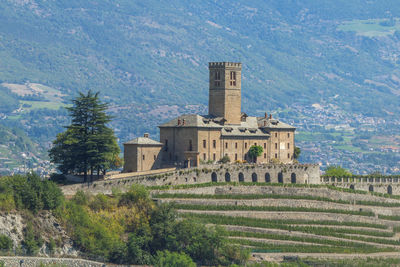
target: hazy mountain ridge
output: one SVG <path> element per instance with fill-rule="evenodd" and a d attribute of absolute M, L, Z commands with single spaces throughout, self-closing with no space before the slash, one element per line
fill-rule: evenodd
<path fill-rule="evenodd" d="M 208 101 L 208 77 L 207 62 L 212 61 L 243 61 L 243 111 L 254 116 L 279 109 L 283 118 L 291 122 L 303 118 L 292 105 L 310 107 L 314 103 L 331 103 L 351 116 L 385 117 L 388 121 L 397 118 L 400 111 L 400 72 L 398 68 L 398 57 L 400 53 L 400 8 L 394 0 L 380 1 L 303 1 L 295 0 L 273 1 L 190 1 L 174 0 L 167 3 L 151 0 L 145 2 L 119 1 L 46 1 L 42 0 L 0 2 L 0 82 L 21 84 L 37 83 L 53 87 L 66 95 L 66 100 L 75 96 L 76 92 L 90 89 L 102 92 L 102 97 L 112 105 L 112 112 L 116 116 L 113 126 L 121 142 L 147 131 L 153 136 L 157 134 L 156 125 L 179 113 L 205 112 Z M 39 134 L 41 144 L 55 138 L 47 133 L 51 124 L 55 129 L 63 129 L 56 123 L 35 126 L 35 132 L 29 125 L 3 120 L 3 124 L 23 127 L 33 139 Z M 26 115 L 38 119 L 40 115 Z"/>

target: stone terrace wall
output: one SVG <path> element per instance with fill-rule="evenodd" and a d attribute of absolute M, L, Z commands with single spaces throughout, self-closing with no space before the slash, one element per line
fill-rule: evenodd
<path fill-rule="evenodd" d="M 107 264 L 81 259 L 58 258 L 24 257 L 4 257 L 0 256 L 0 261 L 4 262 L 6 267 L 21 267 L 19 266 L 28 267 L 37 267 L 41 264 L 58 264 L 67 266 L 72 267 L 93 267 L 114 266 L 114 267 L 121 266 L 127 266 L 125 265 L 119 265 Z M 22 266 L 20 264 L 21 260 L 23 260 Z"/>
<path fill-rule="evenodd" d="M 321 184 L 328 184 L 343 188 L 366 191 L 382 193 L 387 194 L 400 195 L 400 179 L 396 177 L 367 177 L 359 178 L 361 177 L 351 178 L 347 177 L 343 178 L 331 177 L 321 177 Z"/>
<path fill-rule="evenodd" d="M 76 191 L 81 190 L 93 193 L 99 193 L 110 194 L 113 188 L 117 188 L 124 190 L 131 185 L 137 183 L 149 186 L 162 185 L 194 184 L 198 183 L 217 182 L 260 182 L 283 183 L 300 183 L 319 184 L 320 180 L 319 165 L 283 164 L 226 164 L 224 165 L 206 165 L 195 168 L 175 170 L 157 174 L 141 175 L 130 176 L 124 173 L 124 178 L 102 180 L 88 183 L 63 186 L 62 189 L 65 195 L 73 195 Z"/>

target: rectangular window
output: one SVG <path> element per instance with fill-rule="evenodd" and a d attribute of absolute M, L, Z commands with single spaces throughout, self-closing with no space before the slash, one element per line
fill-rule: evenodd
<path fill-rule="evenodd" d="M 156 160 L 156 155 L 154 155 L 154 160 Z"/>
<path fill-rule="evenodd" d="M 239 160 L 238 159 L 238 156 L 236 152 L 235 157 L 235 161 Z"/>
<path fill-rule="evenodd" d="M 278 135 L 276 132 L 275 135 L 276 139 Z"/>
<path fill-rule="evenodd" d="M 217 160 L 216 159 L 216 155 L 217 154 L 213 153 L 213 161 Z"/>
<path fill-rule="evenodd" d="M 225 147 L 227 150 L 228 146 L 228 142 L 225 143 Z"/>
<path fill-rule="evenodd" d="M 236 72 L 232 71 L 230 73 L 230 85 L 232 86 L 236 86 Z"/>
<path fill-rule="evenodd" d="M 216 140 L 213 140 L 213 148 L 216 148 Z"/>
<path fill-rule="evenodd" d="M 235 145 L 235 149 L 237 149 L 238 145 L 236 141 Z"/>
<path fill-rule="evenodd" d="M 257 146 L 257 143 L 254 143 L 255 146 Z"/>
<path fill-rule="evenodd" d="M 266 153 L 264 153 L 264 159 L 266 159 Z"/>
<path fill-rule="evenodd" d="M 287 157 L 288 155 L 288 159 L 290 159 L 290 154 L 288 152 Z"/>
<path fill-rule="evenodd" d="M 247 143 L 245 143 L 245 149 L 247 149 Z"/>
<path fill-rule="evenodd" d="M 145 160 L 145 155 L 142 155 L 142 159 Z"/>
<path fill-rule="evenodd" d="M 278 158 L 278 156 L 276 152 L 275 154 L 275 158 Z"/>
<path fill-rule="evenodd" d="M 278 149 L 278 143 L 275 143 L 275 149 Z"/>
<path fill-rule="evenodd" d="M 168 151 L 168 139 L 165 139 L 165 151 Z"/>
<path fill-rule="evenodd" d="M 290 143 L 287 143 L 287 149 L 290 149 Z"/>
<path fill-rule="evenodd" d="M 203 140 L 203 148 L 206 148 L 206 140 Z"/>
<path fill-rule="evenodd" d="M 203 160 L 206 160 L 206 153 L 203 153 Z"/>
<path fill-rule="evenodd" d="M 220 86 L 221 77 L 220 76 L 220 71 L 216 71 L 215 74 L 214 86 Z"/>
<path fill-rule="evenodd" d="M 289 134 L 288 132 L 287 137 L 290 138 L 290 133 Z"/>
<path fill-rule="evenodd" d="M 266 149 L 266 143 L 264 143 L 264 149 Z"/>

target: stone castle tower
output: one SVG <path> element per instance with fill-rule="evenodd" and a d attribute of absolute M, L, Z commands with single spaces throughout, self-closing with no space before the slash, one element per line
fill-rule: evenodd
<path fill-rule="evenodd" d="M 225 62 L 209 62 L 209 115 L 217 117 L 222 117 L 226 120 L 226 124 L 240 125 L 241 121 L 241 71 L 242 65 L 241 63 Z"/>

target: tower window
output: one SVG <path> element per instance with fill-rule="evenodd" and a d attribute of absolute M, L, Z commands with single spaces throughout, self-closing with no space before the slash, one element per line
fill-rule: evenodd
<path fill-rule="evenodd" d="M 213 140 L 213 148 L 216 148 L 216 140 Z"/>
<path fill-rule="evenodd" d="M 236 86 L 236 72 L 232 71 L 230 73 L 230 85 L 232 86 Z"/>
<path fill-rule="evenodd" d="M 238 160 L 238 156 L 236 152 L 235 155 L 235 161 Z"/>
<path fill-rule="evenodd" d="M 264 149 L 266 149 L 266 143 L 264 143 Z"/>
<path fill-rule="evenodd" d="M 225 147 L 227 150 L 228 146 L 228 142 L 225 143 Z"/>
<path fill-rule="evenodd" d="M 275 143 L 275 149 L 278 149 L 278 145 L 279 144 Z"/>
<path fill-rule="evenodd" d="M 165 139 L 165 151 L 168 151 L 168 139 Z"/>
<path fill-rule="evenodd" d="M 203 148 L 206 148 L 206 140 L 203 140 Z"/>
<path fill-rule="evenodd" d="M 217 160 L 216 159 L 216 155 L 217 154 L 213 153 L 213 161 Z"/>
<path fill-rule="evenodd" d="M 214 86 L 220 86 L 221 77 L 220 75 L 220 71 L 216 71 L 215 74 Z"/>
<path fill-rule="evenodd" d="M 287 137 L 290 138 L 290 133 L 289 134 L 288 132 Z"/>
<path fill-rule="evenodd" d="M 145 160 L 145 155 L 142 155 L 142 159 Z"/>
<path fill-rule="evenodd" d="M 237 149 L 238 145 L 236 141 L 235 145 L 235 149 Z"/>
<path fill-rule="evenodd" d="M 203 160 L 206 160 L 206 153 L 203 153 Z"/>
<path fill-rule="evenodd" d="M 192 140 L 189 140 L 189 151 L 192 151 Z"/>
<path fill-rule="evenodd" d="M 245 143 L 245 149 L 247 149 L 247 143 Z"/>
<path fill-rule="evenodd" d="M 290 143 L 287 143 L 287 149 L 290 149 Z"/>

